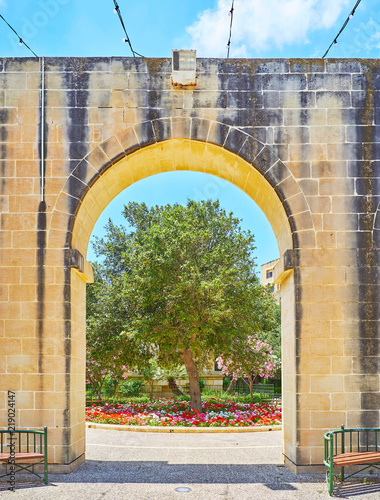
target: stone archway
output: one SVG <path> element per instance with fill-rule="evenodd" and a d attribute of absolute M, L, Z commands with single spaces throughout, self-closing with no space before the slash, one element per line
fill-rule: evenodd
<path fill-rule="evenodd" d="M 68 345 L 69 352 L 66 356 L 68 397 L 71 415 L 67 425 L 67 436 L 78 435 L 83 427 L 85 324 L 84 306 L 86 282 L 91 281 L 91 268 L 84 258 L 91 233 L 97 218 L 112 199 L 131 184 L 147 176 L 174 170 L 196 170 L 215 175 L 235 184 L 252 198 L 264 212 L 273 228 L 282 258 L 277 270 L 278 280 L 282 283 L 283 309 L 283 344 L 284 360 L 283 364 L 284 392 L 284 451 L 291 461 L 295 461 L 294 451 L 297 447 L 294 431 L 297 425 L 296 400 L 296 360 L 294 355 L 296 310 L 293 269 L 295 265 L 295 249 L 304 244 L 313 245 L 315 241 L 312 220 L 305 198 L 287 167 L 265 146 L 244 132 L 217 122 L 195 119 L 165 119 L 146 122 L 129 128 L 102 143 L 77 165 L 65 184 L 54 208 L 47 236 L 47 248 L 61 244 L 65 249 L 66 273 L 65 296 L 69 298 L 65 312 L 66 334 L 70 336 L 70 343 L 80 347 L 76 356 Z M 82 435 L 76 442 L 68 443 L 66 459 L 70 464 L 78 459 Z M 77 406 L 73 407 L 71 400 L 74 393 Z M 82 392 L 82 400 L 77 398 Z"/>
<path fill-rule="evenodd" d="M 23 428 L 49 426 L 49 462 L 68 471 L 83 460 L 84 440 L 84 289 L 86 280 L 91 280 L 91 268 L 83 259 L 93 221 L 121 186 L 158 171 L 180 168 L 201 168 L 237 184 L 258 202 L 272 225 L 282 252 L 278 273 L 290 305 L 282 321 L 287 332 L 284 345 L 286 401 L 284 433 L 286 463 L 298 471 L 308 471 L 323 460 L 322 434 L 343 424 L 350 427 L 378 427 L 380 423 L 379 400 L 380 374 L 379 311 L 379 213 L 378 125 L 379 121 L 379 62 L 363 60 L 196 60 L 196 87 L 182 89 L 172 86 L 172 61 L 168 59 L 104 58 L 46 58 L 44 73 L 38 59 L 4 59 L 1 63 L 4 87 L 0 96 L 0 371 L 2 384 L 0 417 L 6 422 L 6 390 L 17 392 L 17 426 Z"/>

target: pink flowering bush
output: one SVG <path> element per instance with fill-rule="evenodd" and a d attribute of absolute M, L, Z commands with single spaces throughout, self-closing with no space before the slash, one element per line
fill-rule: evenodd
<path fill-rule="evenodd" d="M 100 361 L 92 359 L 88 355 L 86 362 L 86 383 L 91 385 L 92 389 L 100 400 L 101 394 L 107 376 L 118 384 L 120 380 L 128 378 L 127 367 L 119 362 L 118 361 L 118 357 L 114 356 L 106 362 L 104 360 Z"/>
<path fill-rule="evenodd" d="M 269 344 L 260 340 L 255 336 L 249 336 L 245 344 L 236 344 L 228 355 L 228 357 L 220 356 L 217 359 L 218 368 L 221 369 L 224 375 L 231 376 L 235 380 L 240 378 L 249 386 L 251 398 L 251 402 L 253 402 L 253 385 L 257 376 L 264 378 L 269 378 L 274 376 L 277 370 L 275 359 L 272 349 Z"/>
<path fill-rule="evenodd" d="M 229 400 L 224 400 L 213 398 L 207 401 L 202 402 L 202 412 L 192 409 L 189 401 L 179 401 L 172 398 L 158 398 L 145 403 L 111 404 L 107 404 L 101 407 L 94 405 L 86 409 L 86 421 L 111 424 L 132 425 L 202 427 L 239 427 L 273 425 L 281 425 L 281 408 L 275 405 L 263 404 L 239 403 Z"/>

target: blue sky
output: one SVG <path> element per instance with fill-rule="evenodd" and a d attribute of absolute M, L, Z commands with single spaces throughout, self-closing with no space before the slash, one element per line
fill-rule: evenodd
<path fill-rule="evenodd" d="M 321 57 L 334 38 L 355 4 L 354 0 L 235 0 L 230 56 L 259 58 L 306 57 Z M 123 34 L 112 0 L 5 0 L 0 0 L 0 12 L 20 35 L 39 56 L 131 56 L 128 45 L 122 42 Z M 231 0 L 194 0 L 190 2 L 174 0 L 118 0 L 125 24 L 134 49 L 147 57 L 171 57 L 171 49 L 187 48 L 196 49 L 198 57 L 225 57 L 229 31 Z M 113 200 L 98 220 L 93 232 L 101 236 L 103 226 L 109 217 L 122 223 L 120 214 L 123 204 L 129 201 L 144 201 L 149 204 L 184 203 L 187 198 L 219 198 L 223 206 L 243 220 L 242 225 L 256 235 L 257 263 L 261 264 L 278 256 L 277 243 L 265 217 L 250 198 L 233 186 L 212 176 L 188 172 L 177 172 L 155 176 L 136 183 Z M 375 0 L 362 0 L 353 17 L 329 53 L 329 57 L 380 58 L 380 15 L 379 2 Z M 20 46 L 17 38 L 0 19 L 0 57 L 22 57 L 31 55 L 25 46 Z M 95 258 L 90 250 L 88 259 Z"/>
<path fill-rule="evenodd" d="M 231 57 L 321 57 L 355 4 L 355 0 L 235 0 L 231 50 Z M 123 34 L 118 18 L 113 11 L 114 7 L 113 0 L 0 0 L 0 12 L 39 56 L 90 56 L 131 55 L 128 46 L 122 42 Z M 147 57 L 170 57 L 172 48 L 196 48 L 199 57 L 225 57 L 229 29 L 231 0 L 194 0 L 190 2 L 174 0 L 118 0 L 127 30 L 135 50 Z M 329 57 L 365 57 L 378 58 L 380 53 L 380 15 L 379 2 L 375 0 L 362 0 L 349 24 L 330 53 Z M 27 49 L 19 46 L 17 38 L 0 19 L 0 56 L 29 56 Z"/>

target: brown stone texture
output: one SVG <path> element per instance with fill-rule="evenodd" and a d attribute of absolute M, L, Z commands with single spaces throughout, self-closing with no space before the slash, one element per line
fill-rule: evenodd
<path fill-rule="evenodd" d="M 85 344 L 85 286 L 92 278 L 91 268 L 85 259 L 92 228 L 107 204 L 126 187 L 147 176 L 173 170 L 198 170 L 226 179 L 242 189 L 259 205 L 272 225 L 281 254 L 276 280 L 282 285 L 284 455 L 295 467 L 321 464 L 323 432 L 341 426 L 379 426 L 379 307 L 380 187 L 380 62 L 369 60 L 197 60 L 197 86 L 191 90 L 171 88 L 171 59 L 95 58 L 45 58 L 45 107 L 44 138 L 41 134 L 42 60 L 32 59 L 0 59 L 1 102 L 0 113 L 0 398 L 0 426 L 6 426 L 7 390 L 16 392 L 17 425 L 25 428 L 49 426 L 49 461 L 68 465 L 84 454 Z"/>

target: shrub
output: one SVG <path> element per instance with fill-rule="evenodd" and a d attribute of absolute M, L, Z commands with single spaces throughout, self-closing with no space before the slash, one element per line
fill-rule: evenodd
<path fill-rule="evenodd" d="M 122 397 L 140 397 L 143 390 L 144 384 L 142 381 L 139 381 L 127 380 L 121 384 L 120 387 L 119 392 Z"/>
<path fill-rule="evenodd" d="M 206 385 L 206 381 L 203 379 L 199 379 L 199 385 L 201 393 L 203 393 L 203 390 Z M 189 392 L 189 384 L 186 384 L 184 387 L 185 391 L 188 392 Z"/>
<path fill-rule="evenodd" d="M 140 397 L 113 397 L 108 399 L 107 403 L 111 403 L 114 404 L 116 403 L 121 404 L 125 404 L 134 403 L 132 404 L 146 403 L 150 402 L 150 398 L 147 396 L 142 396 Z"/>

